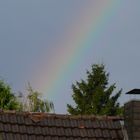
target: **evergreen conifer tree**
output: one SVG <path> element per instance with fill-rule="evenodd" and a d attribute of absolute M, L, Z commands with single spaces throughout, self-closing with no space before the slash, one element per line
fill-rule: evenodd
<path fill-rule="evenodd" d="M 82 80 L 80 82 L 76 82 L 76 85 L 72 84 L 73 95 L 72 96 L 73 99 L 76 104 L 75 108 L 71 105 L 67 104 L 67 109 L 70 114 L 76 115 L 80 114 L 83 115 L 88 114 L 101 115 L 121 115 L 123 111 L 122 107 L 120 107 L 120 105 L 117 101 L 120 96 L 122 92 L 122 89 L 120 90 L 115 94 L 114 93 L 115 88 L 116 88 L 115 84 L 108 86 L 109 75 L 110 74 L 105 71 L 105 67 L 104 64 L 94 64 L 96 65 L 92 65 L 92 67 L 91 71 L 87 71 L 87 79 L 86 81 Z"/>

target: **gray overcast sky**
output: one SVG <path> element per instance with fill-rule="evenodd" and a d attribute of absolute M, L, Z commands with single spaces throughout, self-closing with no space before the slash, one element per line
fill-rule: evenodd
<path fill-rule="evenodd" d="M 55 90 L 49 90 L 55 93 L 50 94 L 48 98 L 54 102 L 57 113 L 66 113 L 66 103 L 72 103 L 71 94 L 71 83 L 86 77 L 86 70 L 90 68 L 91 64 L 105 62 L 107 71 L 110 73 L 110 83 L 116 82 L 118 89 L 123 88 L 123 93 L 134 88 L 140 88 L 140 75 L 139 77 L 140 68 L 140 7 L 139 9 L 140 1 L 138 0 L 129 0 L 119 1 L 119 5 L 115 6 L 115 2 L 111 2 L 111 0 L 106 0 L 106 2 L 102 2 L 101 0 L 37 0 L 26 0 L 22 1 L 18 0 L 10 0 L 4 1 L 0 0 L 0 77 L 10 84 L 15 92 L 21 91 L 25 91 L 25 86 L 29 80 L 34 88 L 42 92 L 44 97 L 47 97 L 47 88 L 43 87 L 46 86 L 53 83 Z M 65 50 L 64 44 L 77 45 L 69 42 L 74 42 L 73 37 L 77 39 L 81 37 L 81 34 L 86 35 L 82 39 L 88 40 L 89 36 L 89 44 L 86 44 L 88 49 L 84 49 L 84 51 L 74 56 L 71 50 L 72 46 Z M 61 79 L 63 82 L 56 85 L 60 79 L 62 71 L 61 71 L 60 67 L 65 67 L 64 63 L 67 67 L 72 68 L 71 72 L 65 71 L 64 75 Z M 63 60 L 68 59 L 68 52 L 76 60 L 75 65 L 69 62 L 61 63 L 61 59 Z M 55 72 L 57 78 L 52 78 L 52 83 L 46 80 L 52 73 L 47 72 L 47 70 Z M 129 97 L 123 95 L 120 100 L 122 104 L 127 101 Z M 97 21 L 99 26 L 94 26 L 97 16 L 101 17 L 101 22 Z M 92 31 L 93 26 L 94 27 L 98 28 L 96 32 Z M 38 85 L 36 85 L 37 77 L 40 77 Z M 61 56 L 60 60 L 55 60 L 60 58 L 55 55 Z M 98 37 L 93 37 L 97 34 L 98 32 Z M 110 11 L 106 12 L 109 7 Z M 102 16 L 103 12 L 107 13 Z M 91 29 L 91 32 L 86 30 Z M 38 75 L 42 72 L 41 76 Z M 91 40 L 97 40 L 92 42 Z"/>

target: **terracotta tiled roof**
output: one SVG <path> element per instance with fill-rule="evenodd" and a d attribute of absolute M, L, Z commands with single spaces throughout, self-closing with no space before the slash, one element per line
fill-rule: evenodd
<path fill-rule="evenodd" d="M 119 122 L 119 118 L 117 117 L 106 117 L 86 116 L 77 116 L 65 115 L 61 115 L 42 113 L 27 113 L 5 112 L 0 112 L 0 140 L 123 140 L 123 137 L 120 123 Z"/>

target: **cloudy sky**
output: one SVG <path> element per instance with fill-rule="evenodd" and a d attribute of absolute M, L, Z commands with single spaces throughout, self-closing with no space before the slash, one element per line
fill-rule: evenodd
<path fill-rule="evenodd" d="M 55 106 L 56 113 L 66 113 L 66 103 L 74 104 L 71 97 L 72 92 L 71 87 L 72 83 L 86 78 L 86 70 L 90 70 L 92 64 L 99 63 L 103 63 L 106 65 L 106 69 L 110 74 L 110 83 L 116 83 L 118 89 L 123 88 L 123 94 L 120 99 L 121 105 L 132 98 L 124 95 L 124 93 L 134 88 L 140 88 L 140 78 L 139 74 L 140 70 L 140 27 L 139 29 L 140 21 L 140 7 L 139 9 L 140 1 L 138 0 L 119 0 L 115 1 L 109 0 L 33 0 L 26 0 L 22 1 L 18 0 L 8 0 L 4 1 L 0 0 L 0 78 L 3 79 L 10 84 L 14 92 L 21 92 L 26 93 L 26 87 L 28 82 L 30 82 L 33 88 L 41 92 L 43 97 L 53 101 Z"/>

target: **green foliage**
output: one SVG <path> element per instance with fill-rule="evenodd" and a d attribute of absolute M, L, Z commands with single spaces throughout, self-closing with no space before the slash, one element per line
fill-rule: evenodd
<path fill-rule="evenodd" d="M 121 115 L 123 111 L 123 109 L 122 109 L 117 101 L 120 96 L 122 92 L 122 90 L 118 91 L 115 95 L 113 93 L 116 87 L 115 84 L 112 84 L 112 85 L 108 87 L 109 73 L 106 73 L 105 68 L 106 67 L 102 64 L 100 65 L 98 64 L 94 64 L 96 65 L 92 65 L 92 67 L 91 71 L 87 71 L 87 79 L 86 81 L 82 80 L 80 82 L 76 82 L 76 85 L 72 84 L 72 87 L 73 93 L 72 97 L 76 104 L 75 108 L 71 105 L 67 104 L 67 109 L 70 114 L 76 115 L 81 114 L 81 115 L 86 114 L 105 115 Z"/>
<path fill-rule="evenodd" d="M 21 111 L 25 111 L 38 112 L 51 112 L 53 111 L 54 113 L 54 107 L 53 103 L 48 101 L 49 100 L 43 100 L 40 98 L 41 94 L 41 93 L 38 92 L 33 90 L 33 89 L 30 85 L 29 83 L 28 86 L 28 90 L 27 88 L 28 94 L 26 97 L 25 103 L 22 99 L 21 107 Z"/>
<path fill-rule="evenodd" d="M 10 86 L 7 84 L 2 80 L 0 80 L 0 108 L 6 110 L 18 110 L 19 108 L 19 104 L 16 97 L 12 92 Z"/>

